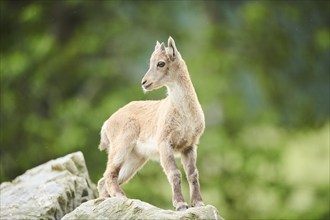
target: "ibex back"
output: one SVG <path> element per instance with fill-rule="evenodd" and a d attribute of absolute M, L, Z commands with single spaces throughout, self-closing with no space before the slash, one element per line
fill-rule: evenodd
<path fill-rule="evenodd" d="M 98 188 L 100 197 L 110 197 L 125 196 L 120 185 L 129 181 L 140 168 L 150 159 L 159 159 L 161 165 L 171 185 L 173 206 L 178 210 L 184 210 L 188 208 L 187 204 L 184 200 L 181 189 L 181 174 L 178 168 L 175 160 L 175 156 L 181 156 L 181 160 L 189 183 L 190 191 L 191 206 L 204 206 L 201 195 L 198 172 L 196 167 L 197 145 L 205 127 L 204 115 L 193 86 L 185 63 L 177 49 L 174 40 L 169 36 L 167 48 L 163 43 L 157 42 L 154 51 L 151 56 L 149 69 L 142 80 L 142 87 L 145 92 L 157 89 L 166 86 L 169 95 L 164 99 L 155 101 L 135 101 L 128 104 L 113 114 L 102 126 L 101 133 L 100 150 L 106 149 L 108 153 L 108 160 L 106 169 L 103 176 L 98 183 Z"/>

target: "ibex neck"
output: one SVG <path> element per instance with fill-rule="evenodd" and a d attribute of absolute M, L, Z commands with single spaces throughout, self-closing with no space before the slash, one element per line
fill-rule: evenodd
<path fill-rule="evenodd" d="M 189 74 L 186 68 L 182 70 L 180 69 L 181 72 L 178 73 L 178 77 L 176 81 L 167 86 L 168 96 L 168 97 L 174 105 L 183 105 L 189 108 L 195 108 L 197 104 L 199 107 L 199 104 L 197 96 L 189 75 Z"/>

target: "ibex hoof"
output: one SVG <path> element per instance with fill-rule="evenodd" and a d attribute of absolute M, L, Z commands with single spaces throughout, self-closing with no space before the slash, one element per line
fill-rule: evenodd
<path fill-rule="evenodd" d="M 192 207 L 198 207 L 205 206 L 205 204 L 201 201 L 196 201 L 198 202 L 193 202 L 192 205 Z"/>
<path fill-rule="evenodd" d="M 188 205 L 186 203 L 182 203 L 184 204 L 181 204 L 176 207 L 176 211 L 184 211 L 188 209 Z"/>
<path fill-rule="evenodd" d="M 125 193 L 118 191 L 119 192 L 115 192 L 115 193 L 110 196 L 112 197 L 123 198 L 127 198 L 125 194 Z"/>

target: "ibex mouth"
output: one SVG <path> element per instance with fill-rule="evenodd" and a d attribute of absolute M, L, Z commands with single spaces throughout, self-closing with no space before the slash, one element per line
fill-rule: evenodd
<path fill-rule="evenodd" d="M 142 86 L 144 87 L 144 89 L 150 88 L 149 87 L 154 83 L 151 83 L 147 85 Z"/>
<path fill-rule="evenodd" d="M 148 88 L 154 83 L 151 83 L 147 85 L 142 85 L 143 92 L 146 93 L 148 92 Z"/>

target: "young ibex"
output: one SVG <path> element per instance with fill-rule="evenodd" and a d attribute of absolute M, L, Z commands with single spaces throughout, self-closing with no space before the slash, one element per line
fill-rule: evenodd
<path fill-rule="evenodd" d="M 185 63 L 177 49 L 174 40 L 169 36 L 167 48 L 163 43 L 157 42 L 154 51 L 151 56 L 149 69 L 142 80 L 142 87 L 145 92 L 157 89 L 166 86 L 169 95 L 164 99 L 155 101 L 136 101 L 132 102 L 115 112 L 103 125 L 101 132 L 101 138 L 99 149 L 108 151 L 108 160 L 106 170 L 103 176 L 98 183 L 98 188 L 100 197 L 116 197 L 118 196 L 125 197 L 125 193 L 121 190 L 120 185 L 129 181 L 140 168 L 150 159 L 159 159 L 165 173 L 172 188 L 172 196 L 173 206 L 178 210 L 184 210 L 188 208 L 187 204 L 184 200 L 181 189 L 181 174 L 176 164 L 175 156 L 181 156 L 181 160 L 189 183 L 191 204 L 193 206 L 203 206 L 204 204 L 201 197 L 198 171 L 196 167 L 196 150 L 199 139 L 203 132 L 205 127 L 204 115 L 193 86 Z"/>

